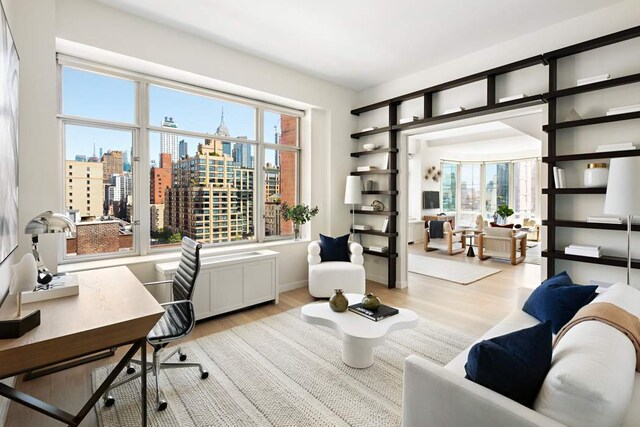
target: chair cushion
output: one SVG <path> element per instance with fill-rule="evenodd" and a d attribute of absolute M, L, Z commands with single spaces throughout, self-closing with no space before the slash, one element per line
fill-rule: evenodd
<path fill-rule="evenodd" d="M 153 344 L 153 340 L 166 340 L 171 338 L 180 337 L 188 331 L 191 325 L 191 319 L 189 315 L 190 312 L 186 306 L 187 302 L 183 304 L 165 306 L 165 312 L 153 328 L 148 334 L 147 339 Z"/>
<path fill-rule="evenodd" d="M 551 365 L 552 347 L 552 340 L 551 323 L 547 321 L 538 325 L 480 342 L 471 348 L 465 369 L 467 378 L 528 407 L 532 406 Z"/>
<path fill-rule="evenodd" d="M 349 234 L 334 238 L 320 234 L 320 244 L 321 250 L 320 254 L 322 262 L 339 261 L 350 262 L 348 244 Z"/>
<path fill-rule="evenodd" d="M 587 285 L 575 285 L 569 276 L 566 272 L 562 272 L 542 282 L 542 284 L 534 290 L 529 298 L 525 303 L 522 309 L 527 313 L 536 318 L 542 322 L 549 320 L 552 324 L 553 333 L 557 334 L 562 327 L 572 319 L 579 309 L 593 300 L 597 286 Z"/>

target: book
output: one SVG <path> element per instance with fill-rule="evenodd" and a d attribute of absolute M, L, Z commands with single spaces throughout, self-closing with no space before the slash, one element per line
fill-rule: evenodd
<path fill-rule="evenodd" d="M 600 251 L 602 247 L 598 246 L 588 245 L 570 244 L 569 247 L 572 248 L 585 250 Z"/>
<path fill-rule="evenodd" d="M 587 218 L 587 222 L 598 223 L 622 224 L 623 222 L 622 218 L 617 217 L 595 216 L 590 216 L 588 217 Z"/>
<path fill-rule="evenodd" d="M 553 167 L 554 180 L 555 188 L 557 189 L 561 189 L 566 187 L 566 178 L 564 169 L 557 167 Z"/>
<path fill-rule="evenodd" d="M 464 111 L 466 109 L 463 107 L 453 107 L 455 108 L 451 108 L 444 111 L 443 112 L 442 114 L 450 114 L 452 113 Z"/>
<path fill-rule="evenodd" d="M 558 174 L 560 186 L 559 188 L 566 188 L 566 179 L 565 170 L 562 168 L 558 168 Z"/>
<path fill-rule="evenodd" d="M 381 304 L 376 310 L 370 310 L 362 307 L 362 303 L 359 303 L 348 306 L 348 310 L 354 313 L 376 322 L 399 313 L 399 309 L 395 308 Z"/>
<path fill-rule="evenodd" d="M 620 151 L 631 150 L 637 149 L 636 148 L 636 146 L 632 143 L 628 142 L 630 143 L 610 144 L 604 145 L 600 145 L 596 148 L 596 152 Z"/>
<path fill-rule="evenodd" d="M 367 127 L 362 129 L 361 132 L 364 132 L 371 131 L 379 128 L 374 126 L 373 126 L 371 127 Z"/>
<path fill-rule="evenodd" d="M 375 211 L 375 208 L 373 206 L 367 205 L 363 205 L 362 207 L 361 205 L 361 210 L 364 211 Z"/>
<path fill-rule="evenodd" d="M 383 232 L 387 232 L 388 228 L 389 219 L 387 218 L 385 218 L 385 219 L 382 226 L 381 231 Z"/>
<path fill-rule="evenodd" d="M 600 258 L 602 255 L 600 250 L 595 251 L 593 250 L 588 250 L 577 248 L 573 248 L 569 246 L 565 248 L 565 254 L 581 256 L 596 258 Z"/>
<path fill-rule="evenodd" d="M 371 230 L 372 228 L 372 226 L 371 225 L 355 224 L 354 223 L 353 229 L 356 230 Z"/>
<path fill-rule="evenodd" d="M 357 172 L 361 172 L 370 171 L 378 169 L 377 167 L 373 166 L 358 166 L 357 168 Z"/>
<path fill-rule="evenodd" d="M 403 118 L 399 119 L 398 123 L 401 124 L 409 123 L 414 121 L 418 120 L 418 116 L 413 116 L 411 117 Z"/>
<path fill-rule="evenodd" d="M 640 105 L 632 105 L 632 106 L 613 108 L 609 109 L 606 114 L 607 116 L 635 112 L 640 111 Z"/>
<path fill-rule="evenodd" d="M 610 74 L 601 74 L 603 75 L 599 75 L 580 79 L 577 80 L 577 86 L 580 86 L 597 82 L 602 81 L 608 80 L 610 78 Z"/>
<path fill-rule="evenodd" d="M 383 253 L 388 252 L 388 247 L 386 246 L 369 246 L 367 249 L 370 251 L 374 252 Z"/>
<path fill-rule="evenodd" d="M 509 96 L 501 98 L 500 97 L 498 103 L 506 102 L 508 101 L 525 98 L 526 96 L 526 94 L 518 94 L 510 96 Z"/>

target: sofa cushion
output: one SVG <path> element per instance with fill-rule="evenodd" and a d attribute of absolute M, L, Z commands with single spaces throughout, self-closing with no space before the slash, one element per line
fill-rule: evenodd
<path fill-rule="evenodd" d="M 573 284 L 572 280 L 566 272 L 562 272 L 542 282 L 540 286 L 535 289 L 522 308 L 526 312 L 542 322 L 549 320 L 552 324 L 552 331 L 556 335 L 562 327 L 571 320 L 578 310 L 594 299 L 597 286 L 587 285 L 582 286 Z"/>
<path fill-rule="evenodd" d="M 321 250 L 320 254 L 322 262 L 339 261 L 348 262 L 350 261 L 349 256 L 348 244 L 349 234 L 334 238 L 320 234 L 320 244 Z"/>
<path fill-rule="evenodd" d="M 620 425 L 627 415 L 630 405 L 634 386 L 636 358 L 634 346 L 624 334 L 613 327 L 597 321 L 586 321 L 572 327 L 557 344 L 553 351 L 552 366 L 541 388 L 534 405 L 534 410 L 569 426 L 611 427 Z"/>
<path fill-rule="evenodd" d="M 509 224 L 498 224 L 494 222 L 490 222 L 490 226 L 493 228 L 501 228 L 510 229 L 514 228 L 514 224 L 513 223 Z"/>
<path fill-rule="evenodd" d="M 538 325 L 480 342 L 471 348 L 468 360 L 465 366 L 466 378 L 512 399 L 523 405 L 531 407 L 550 368 L 552 351 L 552 340 L 551 323 L 547 321 Z"/>

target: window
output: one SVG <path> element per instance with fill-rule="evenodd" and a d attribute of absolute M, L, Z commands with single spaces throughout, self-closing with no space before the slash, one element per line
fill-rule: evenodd
<path fill-rule="evenodd" d="M 205 244 L 224 244 L 293 237 L 293 227 L 281 219 L 281 203 L 298 204 L 300 152 L 300 112 L 274 106 L 267 108 L 253 101 L 155 78 L 151 79 L 123 70 L 110 69 L 61 56 L 61 110 L 60 119 L 65 150 L 65 210 L 78 226 L 78 233 L 68 238 L 65 258 L 84 256 L 116 256 L 142 253 L 179 245 L 181 237 L 187 236 Z M 75 204 L 71 205 L 71 190 L 74 183 L 87 189 Z M 149 213 L 150 220 L 142 224 L 137 220 L 139 212 Z M 148 180 L 150 184 L 138 185 L 138 180 Z M 137 111 L 149 111 L 140 117 Z"/>
<path fill-rule="evenodd" d="M 444 162 L 441 164 L 442 178 L 441 190 L 442 194 L 442 211 L 448 213 L 455 213 L 457 210 L 457 201 L 458 163 L 450 163 Z"/>
<path fill-rule="evenodd" d="M 510 163 L 504 162 L 502 163 L 487 163 L 484 165 L 485 177 L 485 183 L 484 187 L 485 191 L 484 198 L 484 218 L 491 221 L 493 214 L 499 206 L 505 204 L 510 206 L 510 199 L 509 195 L 510 185 Z"/>
<path fill-rule="evenodd" d="M 462 163 L 460 166 L 460 213 L 458 221 L 465 224 L 474 222 L 476 217 L 480 213 L 481 207 L 481 164 L 477 163 Z"/>
<path fill-rule="evenodd" d="M 513 176 L 514 195 L 513 208 L 515 212 L 514 214 L 516 219 L 520 220 L 537 216 L 539 208 L 539 164 L 536 160 L 530 159 L 528 160 L 517 161 L 513 163 L 514 171 Z"/>

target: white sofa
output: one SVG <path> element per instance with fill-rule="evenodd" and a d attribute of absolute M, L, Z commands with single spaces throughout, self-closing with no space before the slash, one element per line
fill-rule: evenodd
<path fill-rule="evenodd" d="M 477 427 L 567 426 L 542 414 L 524 406 L 502 395 L 464 378 L 465 374 L 464 366 L 468 357 L 470 346 L 443 368 L 414 354 L 405 360 L 404 369 L 403 400 L 403 426 L 458 427 L 472 426 Z M 478 341 L 502 335 L 538 324 L 538 320 L 522 311 L 521 307 L 533 290 L 520 288 L 518 298 L 518 308 L 484 335 Z M 625 427 L 640 426 L 640 374 L 635 371 L 634 378 L 628 380 L 632 383 L 631 403 L 623 421 L 620 425 Z M 587 369 L 583 369 L 584 374 L 589 376 L 594 374 Z M 594 324 L 600 322 L 586 322 L 580 325 Z M 601 370 L 606 374 L 607 368 Z"/>
<path fill-rule="evenodd" d="M 328 298 L 334 294 L 334 289 L 343 289 L 345 293 L 350 293 L 365 294 L 365 270 L 363 266 L 364 261 L 363 254 L 363 248 L 358 242 L 349 242 L 349 254 L 350 262 L 341 262 L 335 261 L 325 262 L 321 262 L 320 251 L 320 242 L 316 240 L 309 243 L 308 248 L 308 281 L 309 291 L 311 295 L 317 298 Z"/>

